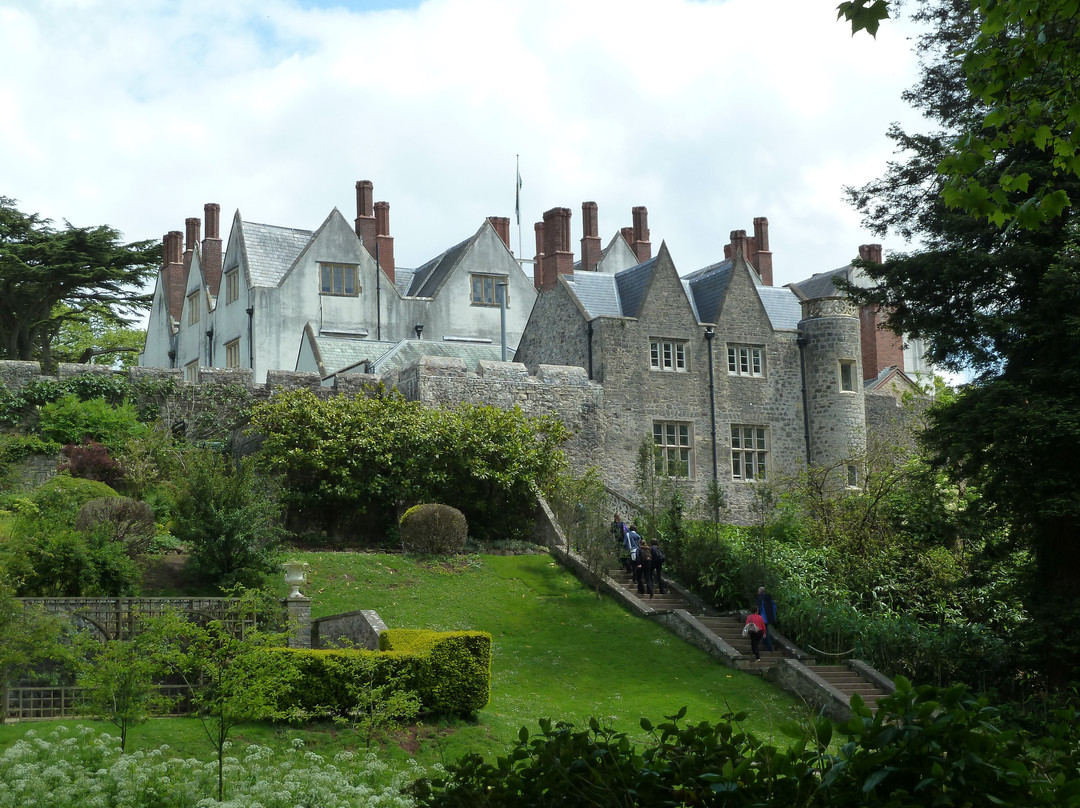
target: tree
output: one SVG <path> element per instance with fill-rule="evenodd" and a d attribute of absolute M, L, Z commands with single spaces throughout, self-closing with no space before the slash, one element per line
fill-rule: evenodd
<path fill-rule="evenodd" d="M 120 749 L 124 751 L 130 729 L 145 722 L 151 714 L 161 711 L 171 703 L 154 681 L 164 670 L 162 663 L 149 653 L 145 638 L 129 640 L 112 640 L 96 646 L 81 664 L 77 682 L 83 693 L 82 704 L 92 715 L 115 725 L 120 732 Z"/>
<path fill-rule="evenodd" d="M 959 173 L 941 180 L 940 167 L 955 143 L 980 127 L 989 114 L 987 96 L 973 89 L 994 71 L 972 78 L 977 53 L 992 59 L 993 47 L 986 42 L 986 16 L 963 0 L 923 0 L 915 16 L 935 25 L 918 43 L 923 64 L 921 81 L 904 96 L 941 127 L 936 133 L 911 135 L 894 126 L 890 133 L 906 160 L 890 164 L 884 178 L 848 192 L 868 227 L 882 235 L 890 231 L 922 239 L 922 250 L 890 256 L 886 264 L 862 266 L 874 286 L 847 290 L 860 302 L 882 306 L 890 329 L 925 340 L 929 360 L 941 367 L 974 373 L 974 380 L 959 396 L 934 408 L 924 437 L 937 466 L 948 470 L 954 479 L 975 481 L 983 493 L 982 506 L 994 508 L 1009 521 L 1011 538 L 1034 548 L 1039 579 L 1028 603 L 1038 625 L 1048 621 L 1062 629 L 1058 641 L 1044 648 L 1044 668 L 1059 685 L 1074 675 L 1080 647 L 1080 470 L 1074 460 L 1080 452 L 1080 301 L 1080 217 L 1070 208 L 1059 208 L 1056 214 L 1018 220 L 1022 226 L 1002 230 L 984 209 L 950 200 L 949 184 Z M 1007 177 L 1027 176 L 1026 186 L 1058 189 L 1071 198 L 1080 198 L 1080 181 L 1074 173 L 1061 172 L 1056 155 L 1023 138 L 1016 138 L 973 174 L 975 182 L 988 185 L 1014 182 Z M 1042 91 L 1046 77 L 1061 78 L 1055 66 L 1044 64 L 1044 73 L 1021 72 L 1014 87 L 1018 98 Z M 1005 202 L 1022 208 L 1026 189 L 1015 183 Z"/>
<path fill-rule="evenodd" d="M 95 320 L 103 327 L 129 327 L 133 321 L 132 315 L 149 307 L 149 299 L 140 290 L 156 271 L 162 259 L 161 245 L 148 240 L 123 244 L 119 232 L 108 226 L 76 227 L 66 222 L 63 229 L 55 229 L 49 220 L 17 210 L 15 200 L 0 195 L 0 358 L 28 361 L 38 359 L 47 367 L 53 363 L 52 345 L 65 324 Z"/>
<path fill-rule="evenodd" d="M 156 660 L 181 677 L 190 690 L 195 713 L 217 754 L 218 802 L 224 799 L 224 756 L 230 734 L 239 724 L 277 717 L 279 700 L 296 677 L 296 667 L 284 664 L 281 653 L 272 656 L 270 649 L 283 644 L 283 635 L 260 632 L 250 624 L 271 607 L 264 593 L 244 589 L 225 617 L 199 625 L 175 611 L 151 622 L 146 639 Z"/>
<path fill-rule="evenodd" d="M 188 547 L 188 564 L 196 579 L 225 588 L 238 584 L 257 585 L 268 575 L 279 570 L 279 550 L 284 532 L 277 522 L 280 510 L 275 494 L 269 482 L 256 474 L 253 459 L 234 460 L 230 457 L 210 450 L 194 451 L 188 456 L 182 486 L 173 511 L 173 535 Z"/>
<path fill-rule="evenodd" d="M 596 597 L 600 598 L 600 581 L 603 574 L 617 566 L 622 547 L 620 539 L 614 538 L 608 509 L 609 503 L 599 470 L 591 466 L 580 478 L 568 473 L 562 475 L 552 497 L 552 502 L 558 520 L 567 537 L 568 551 L 572 548 L 579 553 L 586 568 L 593 580 Z"/>
<path fill-rule="evenodd" d="M 968 127 L 955 131 L 936 160 L 937 173 L 943 178 L 942 199 L 949 207 L 959 209 L 999 226 L 1008 223 L 1031 229 L 1053 220 L 1077 200 L 1075 181 L 1080 178 L 1080 17 L 1075 0 L 971 0 L 962 4 L 974 28 L 953 53 L 969 97 L 978 102 L 980 114 Z M 837 14 L 851 22 L 853 33 L 864 29 L 873 36 L 891 8 L 901 5 L 899 0 L 848 0 L 839 4 Z M 1017 148 L 1037 153 L 1046 170 L 1034 176 L 1013 161 Z M 925 15 L 925 3 L 915 16 Z"/>
<path fill-rule="evenodd" d="M 62 629 L 58 618 L 38 608 L 25 606 L 16 599 L 12 590 L 5 582 L 0 581 L 0 693 L 6 693 L 7 687 L 25 673 L 32 671 L 37 665 L 48 661 L 63 660 L 69 656 L 67 648 L 62 641 Z M 6 699 L 0 697 L 0 722 L 6 718 Z"/>

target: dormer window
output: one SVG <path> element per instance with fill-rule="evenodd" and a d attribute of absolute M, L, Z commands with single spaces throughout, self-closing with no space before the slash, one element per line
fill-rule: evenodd
<path fill-rule="evenodd" d="M 347 296 L 357 296 L 361 290 L 357 282 L 357 265 L 330 263 L 321 263 L 321 285 L 320 290 L 322 295 Z"/>

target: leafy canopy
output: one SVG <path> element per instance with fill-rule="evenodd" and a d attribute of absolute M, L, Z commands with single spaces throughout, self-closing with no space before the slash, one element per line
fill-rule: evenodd
<path fill-rule="evenodd" d="M 123 244 L 120 233 L 109 226 L 77 227 L 67 222 L 61 230 L 54 227 L 48 219 L 18 211 L 15 200 L 0 195 L 0 358 L 26 361 L 39 360 L 47 366 L 52 364 L 52 345 L 65 324 L 95 322 L 104 327 L 129 327 L 135 314 L 149 307 L 150 300 L 140 291 L 161 263 L 162 246 L 149 240 Z"/>

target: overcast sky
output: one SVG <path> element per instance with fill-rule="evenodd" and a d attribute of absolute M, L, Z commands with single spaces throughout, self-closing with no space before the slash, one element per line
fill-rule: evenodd
<path fill-rule="evenodd" d="M 835 20 L 836 0 L 355 0 L 0 0 L 0 195 L 17 198 L 20 209 L 78 225 L 112 224 L 129 240 L 158 239 L 212 202 L 221 204 L 223 238 L 238 208 L 246 220 L 315 230 L 335 206 L 353 220 L 356 179 L 373 180 L 375 200 L 388 201 L 398 265 L 415 267 L 474 233 L 488 214 L 510 217 L 514 252 L 534 256 L 533 224 L 552 206 L 573 211 L 571 245 L 579 253 L 582 201 L 597 201 L 602 243 L 631 222 L 631 207 L 646 205 L 654 249 L 665 240 L 682 275 L 721 259 L 731 229 L 752 230 L 754 216 L 768 216 L 777 285 L 846 264 L 861 243 L 875 241 L 843 198 L 844 185 L 859 185 L 881 174 L 892 150 L 884 134 L 891 121 L 918 122 L 899 94 L 916 79 L 909 27 L 887 22 L 875 40 Z M 517 155 L 522 178 L 520 251 L 514 198 Z"/>

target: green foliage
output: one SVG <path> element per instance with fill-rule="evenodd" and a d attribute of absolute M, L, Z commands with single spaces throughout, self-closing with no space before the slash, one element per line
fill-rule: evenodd
<path fill-rule="evenodd" d="M 133 559 L 128 556 L 123 545 L 111 540 L 106 532 L 84 533 L 38 517 L 20 517 L 11 537 L 0 550 L 0 565 L 6 570 L 20 597 L 101 597 L 133 595 L 138 588 L 139 570 Z"/>
<path fill-rule="evenodd" d="M 123 244 L 119 232 L 109 226 L 75 227 L 68 222 L 62 230 L 52 227 L 49 220 L 17 210 L 13 199 L 0 196 L 0 335 L 0 359 L 39 360 L 47 368 L 52 366 L 51 346 L 64 322 L 83 320 L 92 314 L 113 325 L 130 326 L 133 313 L 149 308 L 150 300 L 139 291 L 161 264 L 162 248 L 159 242 L 147 241 Z"/>
<path fill-rule="evenodd" d="M 794 741 L 786 748 L 772 747 L 740 729 L 743 714 L 728 714 L 715 723 L 684 724 L 685 709 L 656 726 L 643 717 L 641 724 L 651 737 L 642 749 L 594 718 L 582 730 L 569 723 L 541 719 L 539 734 L 522 727 L 515 745 L 492 762 L 471 754 L 448 766 L 446 776 L 419 779 L 411 790 L 419 805 L 440 808 L 585 805 L 606 806 L 662 805 L 847 807 L 884 808 L 921 805 L 1063 806 L 1080 797 L 1080 775 L 1075 764 L 1080 728 L 1075 710 L 1063 711 L 1051 728 L 1050 741 L 1001 727 L 997 712 L 959 686 L 944 689 L 912 686 L 900 678 L 895 695 L 882 701 L 873 716 L 856 695 L 851 703 L 856 714 L 851 721 L 836 725 L 824 718 L 787 728 Z"/>
<path fill-rule="evenodd" d="M 74 528 L 80 509 L 89 501 L 96 498 L 119 496 L 116 492 L 104 483 L 76 478 L 61 474 L 50 479 L 32 493 L 29 498 L 41 518 Z"/>
<path fill-rule="evenodd" d="M 22 675 L 34 670 L 41 663 L 62 661 L 68 657 L 68 651 L 62 640 L 63 633 L 60 619 L 35 606 L 25 606 L 16 599 L 13 591 L 6 581 L 0 579 L 0 692 L 6 692 L 7 686 L 18 680 Z M 0 723 L 6 718 L 7 699 L 0 698 Z"/>
<path fill-rule="evenodd" d="M 567 537 L 569 547 L 578 553 L 594 581 L 596 596 L 600 597 L 600 575 L 617 566 L 623 549 L 621 537 L 613 537 L 612 524 L 608 510 L 609 503 L 601 474 L 595 467 L 590 467 L 580 478 L 568 472 L 560 475 L 550 499 L 557 521 Z"/>
<path fill-rule="evenodd" d="M 408 509 L 402 516 L 399 523 L 399 533 L 405 552 L 441 555 L 451 555 L 462 551 L 468 537 L 468 526 L 464 515 L 458 510 L 450 506 L 438 504 L 421 504 Z"/>
<path fill-rule="evenodd" d="M 153 511 L 146 503 L 126 497 L 105 497 L 91 500 L 83 505 L 77 516 L 75 526 L 80 531 L 89 532 L 101 529 L 108 540 L 122 545 L 129 556 L 134 557 L 147 552 L 155 536 L 156 530 Z"/>
<path fill-rule="evenodd" d="M 260 452 L 263 467 L 282 479 L 285 501 L 294 519 L 321 525 L 337 537 L 360 525 L 359 514 L 365 514 L 385 530 L 395 523 L 399 507 L 421 501 L 452 503 L 464 513 L 474 538 L 528 538 L 537 491 L 552 484 L 563 460 L 560 448 L 567 430 L 556 417 L 528 418 L 518 409 L 507 411 L 485 406 L 464 405 L 451 409 L 430 408 L 395 394 L 367 397 L 319 399 L 309 391 L 288 391 L 253 409 L 252 428 L 264 438 Z"/>
<path fill-rule="evenodd" d="M 125 750 L 130 729 L 146 721 L 150 715 L 167 712 L 171 704 L 154 681 L 165 671 L 163 664 L 151 654 L 145 637 L 131 640 L 112 640 L 99 644 L 95 642 L 89 649 L 90 653 L 80 662 L 77 684 L 83 691 L 83 707 L 89 714 L 113 724 L 120 732 L 120 750 Z"/>
<path fill-rule="evenodd" d="M 417 693 L 427 710 L 453 715 L 467 716 L 485 707 L 490 699 L 491 657 L 492 638 L 488 633 L 475 631 L 449 632 L 403 629 L 389 629 L 380 635 L 380 650 L 415 656 L 420 662 L 405 679 L 408 687 Z"/>
<path fill-rule="evenodd" d="M 242 591 L 226 617 L 197 624 L 176 612 L 152 620 L 143 640 L 156 662 L 180 677 L 190 690 L 192 706 L 217 754 L 217 799 L 224 800 L 224 762 L 226 746 L 231 732 L 241 723 L 275 717 L 283 695 L 292 685 L 296 672 L 295 668 L 277 663 L 273 648 L 283 643 L 283 636 L 243 628 L 247 617 L 266 609 L 265 595 L 253 590 Z"/>
<path fill-rule="evenodd" d="M 274 491 L 256 474 L 253 461 L 249 458 L 237 461 L 225 455 L 207 450 L 190 452 L 186 457 L 183 479 L 173 509 L 173 535 L 187 547 L 189 568 L 194 579 L 223 588 L 237 584 L 258 585 L 266 576 L 279 570 L 279 557 L 283 531 L 277 523 L 279 511 Z"/>
<path fill-rule="evenodd" d="M 102 398 L 83 400 L 73 393 L 40 407 L 38 430 L 45 440 L 63 444 L 79 444 L 85 441 L 94 441 L 112 447 L 122 448 L 129 440 L 139 435 L 145 428 L 138 420 L 134 407 L 126 402 L 116 405 L 111 404 Z"/>

